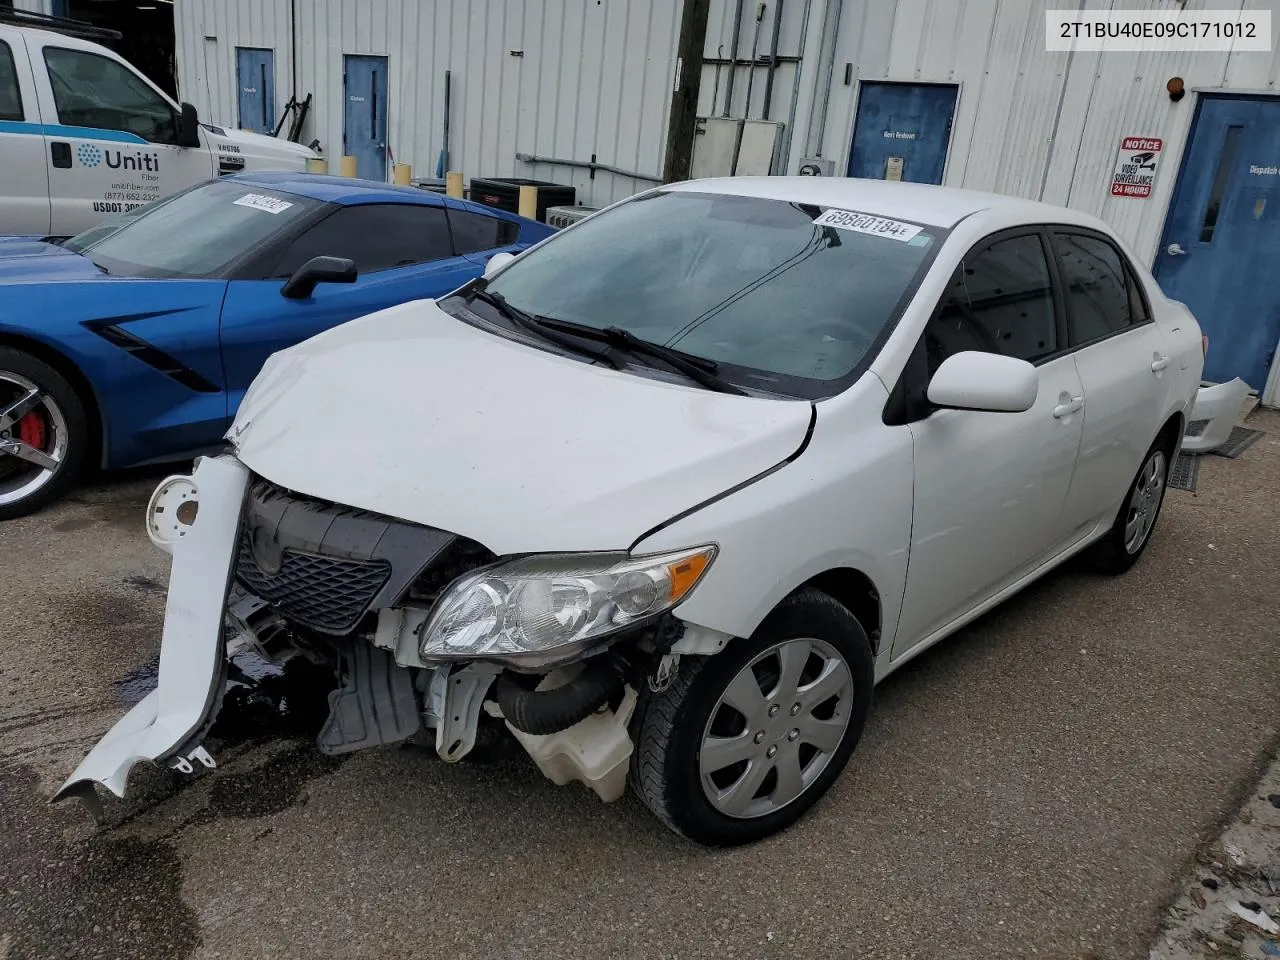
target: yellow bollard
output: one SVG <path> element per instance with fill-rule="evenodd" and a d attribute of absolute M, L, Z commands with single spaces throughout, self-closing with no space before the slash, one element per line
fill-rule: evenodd
<path fill-rule="evenodd" d="M 341 176 L 353 178 L 357 176 L 357 166 L 356 157 L 349 155 L 345 155 L 341 157 L 339 171 Z"/>
<path fill-rule="evenodd" d="M 393 168 L 393 182 L 398 185 L 410 185 L 412 172 L 412 168 L 410 164 L 404 163 L 396 163 Z"/>
<path fill-rule="evenodd" d="M 328 168 L 326 159 L 322 158 L 306 158 L 305 165 L 306 172 L 314 174 L 327 174 Z"/>
<path fill-rule="evenodd" d="M 537 199 L 538 191 L 537 186 L 523 185 L 519 188 L 518 211 L 519 215 L 531 219 L 536 219 L 537 213 Z"/>
<path fill-rule="evenodd" d="M 461 199 L 464 195 L 463 174 L 458 171 L 448 171 L 446 174 L 446 192 L 448 196 Z"/>

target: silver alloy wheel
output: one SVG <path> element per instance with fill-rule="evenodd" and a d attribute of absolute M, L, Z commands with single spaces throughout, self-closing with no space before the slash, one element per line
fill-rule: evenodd
<path fill-rule="evenodd" d="M 1140 472 L 1128 505 L 1124 531 L 1126 552 L 1131 555 L 1140 550 L 1148 538 L 1153 527 L 1162 501 L 1166 478 L 1166 455 L 1162 450 L 1155 450 L 1150 456 Z"/>
<path fill-rule="evenodd" d="M 68 431 L 65 416 L 54 400 L 33 382 L 14 372 L 0 370 L 0 506 L 17 503 L 30 496 L 49 483 L 67 455 Z M 19 437 L 19 421 L 36 410 L 45 415 L 46 439 L 40 450 L 25 443 Z"/>
<path fill-rule="evenodd" d="M 852 710 L 854 686 L 851 670 L 838 649 L 820 639 L 804 638 L 785 640 L 766 649 L 740 670 L 724 690 L 708 718 L 699 750 L 700 777 L 706 798 L 719 813 L 746 820 L 771 814 L 800 797 L 828 764 L 845 735 Z"/>

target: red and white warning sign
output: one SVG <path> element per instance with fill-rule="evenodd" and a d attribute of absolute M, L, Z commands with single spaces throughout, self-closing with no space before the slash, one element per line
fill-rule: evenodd
<path fill-rule="evenodd" d="M 1163 144 L 1162 139 L 1136 136 L 1125 136 L 1122 141 L 1111 183 L 1111 196 L 1146 198 L 1151 195 Z"/>

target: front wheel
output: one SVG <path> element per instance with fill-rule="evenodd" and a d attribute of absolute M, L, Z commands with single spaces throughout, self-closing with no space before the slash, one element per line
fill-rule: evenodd
<path fill-rule="evenodd" d="M 847 609 L 819 590 L 805 588 L 784 601 L 748 640 L 738 641 L 716 656 L 683 658 L 671 687 L 659 693 L 646 692 L 640 713 L 637 746 L 632 759 L 631 781 L 643 801 L 667 826 L 697 842 L 713 846 L 739 845 L 762 839 L 797 821 L 826 791 L 845 766 L 862 733 L 872 698 L 874 662 L 866 632 Z"/>
<path fill-rule="evenodd" d="M 34 512 L 55 498 L 74 480 L 84 461 L 88 444 L 88 432 L 84 410 L 72 387 L 52 367 L 25 353 L 7 348 L 0 348 L 0 522 Z"/>

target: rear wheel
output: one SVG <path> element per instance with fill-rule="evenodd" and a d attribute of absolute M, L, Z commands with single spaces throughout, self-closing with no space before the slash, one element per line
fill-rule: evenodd
<path fill-rule="evenodd" d="M 0 348 L 0 521 L 32 513 L 59 496 L 75 478 L 83 466 L 88 444 L 88 432 L 84 410 L 73 389 L 55 369 L 28 354 L 7 348 Z"/>
<path fill-rule="evenodd" d="M 1119 512 L 1111 530 L 1093 549 L 1092 559 L 1096 568 L 1105 573 L 1118 574 L 1125 572 L 1135 564 L 1146 548 L 1162 507 L 1170 465 L 1168 446 L 1158 440 L 1148 452 L 1126 494 L 1124 505 Z"/>
<path fill-rule="evenodd" d="M 631 773 L 632 787 L 665 825 L 697 842 L 717 846 L 745 844 L 767 837 L 796 821 L 825 793 L 847 762 L 860 737 L 871 703 L 874 669 L 870 645 L 863 629 L 846 608 L 818 590 L 805 589 L 792 596 L 768 617 L 754 635 L 709 658 L 683 657 L 673 684 L 662 693 L 645 693 Z"/>

